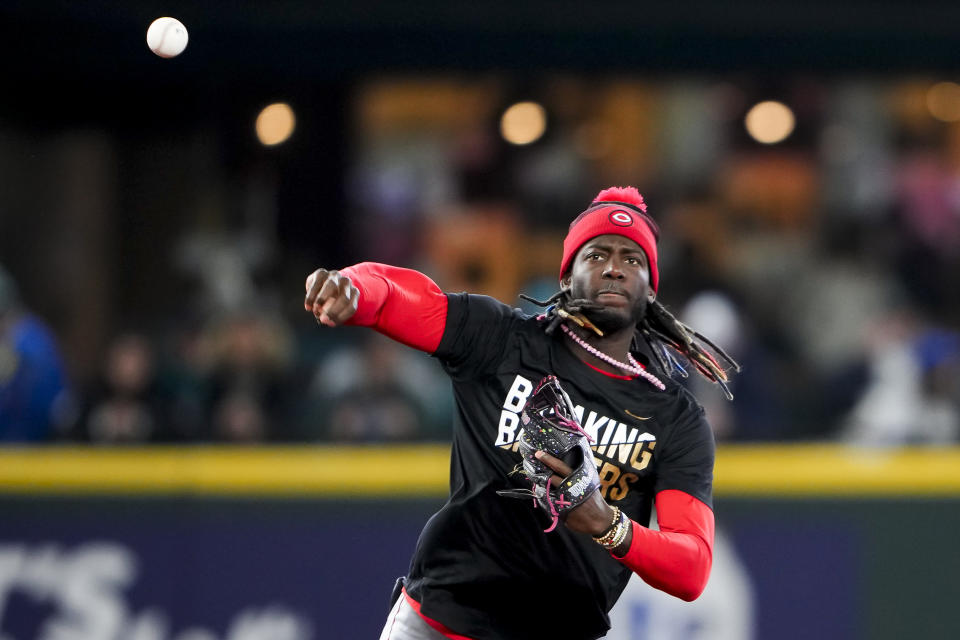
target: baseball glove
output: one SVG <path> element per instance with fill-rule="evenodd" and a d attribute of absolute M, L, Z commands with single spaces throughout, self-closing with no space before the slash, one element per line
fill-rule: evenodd
<path fill-rule="evenodd" d="M 555 376 L 546 376 L 527 400 L 520 415 L 521 429 L 519 449 L 523 463 L 517 467 L 517 472 L 522 473 L 531 484 L 532 489 L 511 489 L 498 491 L 499 496 L 532 499 L 551 517 L 551 524 L 545 531 L 552 531 L 560 519 L 586 499 L 599 488 L 600 482 L 588 440 L 593 440 L 582 428 L 576 418 L 573 404 Z M 533 455 L 540 449 L 564 461 L 573 471 L 556 487 L 552 487 L 549 479 L 556 473 Z"/>

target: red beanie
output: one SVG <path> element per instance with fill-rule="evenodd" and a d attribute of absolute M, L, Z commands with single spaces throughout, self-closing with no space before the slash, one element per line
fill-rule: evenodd
<path fill-rule="evenodd" d="M 634 241 L 643 249 L 648 261 L 650 282 L 654 292 L 658 287 L 657 252 L 656 242 L 659 234 L 658 226 L 646 212 L 646 206 L 641 195 L 634 187 L 612 187 L 600 192 L 589 207 L 576 218 L 571 224 L 563 245 L 563 255 L 560 271 L 561 278 L 565 275 L 574 257 L 582 245 L 594 237 L 609 234 L 621 235 Z"/>

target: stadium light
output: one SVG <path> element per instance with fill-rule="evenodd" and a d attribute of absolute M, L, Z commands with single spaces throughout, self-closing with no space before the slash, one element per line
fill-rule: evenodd
<path fill-rule="evenodd" d="M 764 101 L 755 105 L 750 109 L 745 118 L 745 126 L 750 136 L 757 141 L 764 144 L 775 144 L 784 140 L 793 132 L 795 125 L 795 118 L 793 112 L 783 103 L 775 101 Z"/>
<path fill-rule="evenodd" d="M 256 120 L 255 128 L 258 139 L 264 146 L 274 146 L 283 143 L 291 136 L 295 126 L 295 119 L 294 112 L 287 103 L 273 103 L 262 109 Z"/>
<path fill-rule="evenodd" d="M 546 111 L 540 104 L 533 102 L 519 102 L 509 107 L 502 115 L 500 123 L 501 134 L 506 141 L 515 145 L 525 145 L 536 141 L 543 135 L 546 129 Z"/>
<path fill-rule="evenodd" d="M 931 87 L 927 93 L 926 98 L 927 107 L 933 117 L 944 122 L 953 122 L 960 121 L 960 85 L 952 82 L 940 82 Z"/>

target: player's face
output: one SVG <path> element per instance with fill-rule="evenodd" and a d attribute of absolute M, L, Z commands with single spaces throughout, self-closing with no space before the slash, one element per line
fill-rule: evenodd
<path fill-rule="evenodd" d="M 646 255 L 637 243 L 623 236 L 611 234 L 599 236 L 590 240 L 581 247 L 572 262 L 570 271 L 561 282 L 562 286 L 569 289 L 573 299 L 584 299 L 592 303 L 586 312 L 587 317 L 605 333 L 632 326 L 642 318 L 647 304 L 655 298 L 649 282 L 649 269 Z"/>

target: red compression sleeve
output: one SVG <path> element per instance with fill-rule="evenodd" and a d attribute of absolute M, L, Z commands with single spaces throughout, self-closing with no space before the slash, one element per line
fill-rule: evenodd
<path fill-rule="evenodd" d="M 371 327 L 397 341 L 432 354 L 439 346 L 445 327 L 448 302 L 446 296 L 430 278 L 416 271 L 377 263 L 361 263 L 339 271 L 349 278 L 360 293 L 357 311 L 346 324 Z"/>
<path fill-rule="evenodd" d="M 677 490 L 665 490 L 656 495 L 657 518 L 660 531 L 656 531 L 632 522 L 632 541 L 626 556 L 617 559 L 636 573 L 646 582 L 656 588 L 686 601 L 693 601 L 701 594 L 707 583 L 712 565 L 712 551 L 715 525 L 713 511 L 705 504 L 687 493 Z"/>

